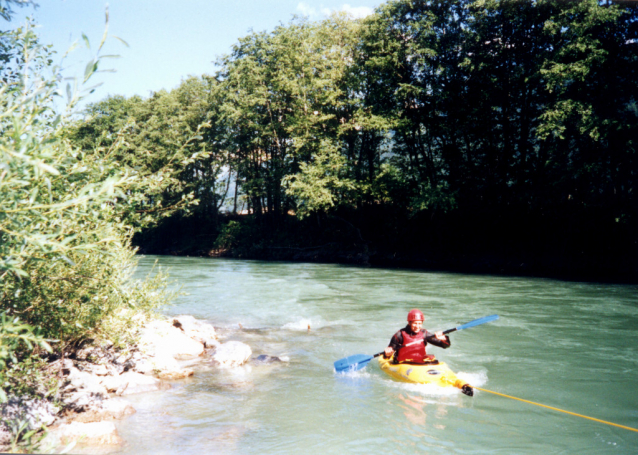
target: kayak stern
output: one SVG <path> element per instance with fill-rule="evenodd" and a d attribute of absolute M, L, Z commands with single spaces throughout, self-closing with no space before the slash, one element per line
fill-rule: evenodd
<path fill-rule="evenodd" d="M 441 387 L 455 387 L 460 389 L 465 394 L 469 396 L 473 396 L 473 390 L 471 386 L 461 379 L 443 362 L 436 361 L 421 365 L 417 364 L 394 364 L 390 360 L 379 357 L 378 359 L 379 365 L 382 371 L 398 381 L 410 383 L 427 384 L 434 384 Z"/>

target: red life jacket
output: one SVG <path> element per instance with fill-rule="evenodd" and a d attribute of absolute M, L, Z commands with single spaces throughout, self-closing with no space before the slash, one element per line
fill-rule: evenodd
<path fill-rule="evenodd" d="M 423 363 L 427 360 L 431 360 L 426 354 L 426 348 L 425 350 L 426 343 L 425 339 L 426 333 L 423 329 L 413 336 L 405 330 L 401 330 L 403 342 L 397 354 L 397 362 L 402 363 L 402 362 Z"/>

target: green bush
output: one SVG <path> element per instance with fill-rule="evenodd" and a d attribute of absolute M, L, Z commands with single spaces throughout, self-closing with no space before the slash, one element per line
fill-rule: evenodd
<path fill-rule="evenodd" d="M 79 99 L 77 92 L 67 85 L 69 108 L 63 113 L 57 112 L 55 101 L 61 91 L 57 67 L 52 66 L 50 49 L 40 45 L 31 24 L 14 31 L 2 33 L 2 45 L 17 57 L 13 66 L 0 66 L 1 77 L 6 83 L 0 89 L 0 311 L 0 373 L 6 378 L 9 370 L 18 371 L 36 351 L 36 345 L 61 353 L 84 339 L 106 339 L 119 344 L 130 342 L 143 319 L 172 297 L 166 290 L 166 275 L 162 273 L 142 281 L 131 281 L 136 262 L 131 244 L 132 228 L 121 221 L 127 212 L 133 210 L 129 204 L 131 192 L 162 183 L 157 174 L 144 178 L 114 162 L 108 153 L 92 153 L 76 149 L 65 137 L 73 107 Z M 87 67 L 83 80 L 88 81 L 100 64 L 97 57 Z M 14 389 L 20 382 L 12 382 Z"/>
<path fill-rule="evenodd" d="M 218 249 L 226 249 L 237 246 L 237 243 L 242 236 L 242 232 L 243 228 L 240 222 L 234 220 L 230 220 L 227 224 L 222 226 L 214 244 L 214 247 Z"/>

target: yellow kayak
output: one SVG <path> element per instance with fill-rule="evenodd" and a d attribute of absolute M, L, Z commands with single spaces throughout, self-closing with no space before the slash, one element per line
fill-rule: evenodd
<path fill-rule="evenodd" d="M 390 359 L 385 359 L 379 355 L 378 360 L 381 370 L 393 378 L 402 382 L 426 384 L 435 384 L 442 387 L 457 387 L 465 394 L 469 396 L 473 396 L 473 391 L 471 386 L 457 376 L 444 362 L 440 362 L 435 360 L 422 365 L 408 364 L 396 364 L 391 362 Z"/>

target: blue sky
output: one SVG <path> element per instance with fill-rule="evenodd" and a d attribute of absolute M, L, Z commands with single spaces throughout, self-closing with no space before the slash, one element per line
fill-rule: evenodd
<path fill-rule="evenodd" d="M 282 23 L 288 23 L 294 15 L 305 15 L 316 21 L 332 11 L 345 10 L 358 17 L 371 13 L 381 0 L 351 0 L 348 4 L 342 0 L 303 1 L 295 0 L 267 1 L 263 0 L 112 0 L 108 3 L 109 15 L 109 34 L 117 36 L 128 43 L 128 48 L 116 39 L 110 38 L 101 54 L 118 54 L 120 58 L 107 60 L 101 69 L 112 68 L 117 72 L 100 74 L 95 82 L 104 82 L 87 101 L 98 101 L 110 94 L 147 96 L 153 91 L 175 88 L 188 75 L 212 74 L 215 70 L 214 60 L 219 56 L 230 52 L 231 46 L 252 30 L 257 31 L 270 30 Z M 14 8 L 17 13 L 10 25 L 19 25 L 27 15 L 33 17 L 40 26 L 38 30 L 42 43 L 53 44 L 58 53 L 58 62 L 73 42 L 82 41 L 82 33 L 86 34 L 92 46 L 90 51 L 84 46 L 73 51 L 63 64 L 65 76 L 82 76 L 85 65 L 93 56 L 104 30 L 106 2 L 102 0 L 35 0 L 40 4 L 39 8 Z"/>

